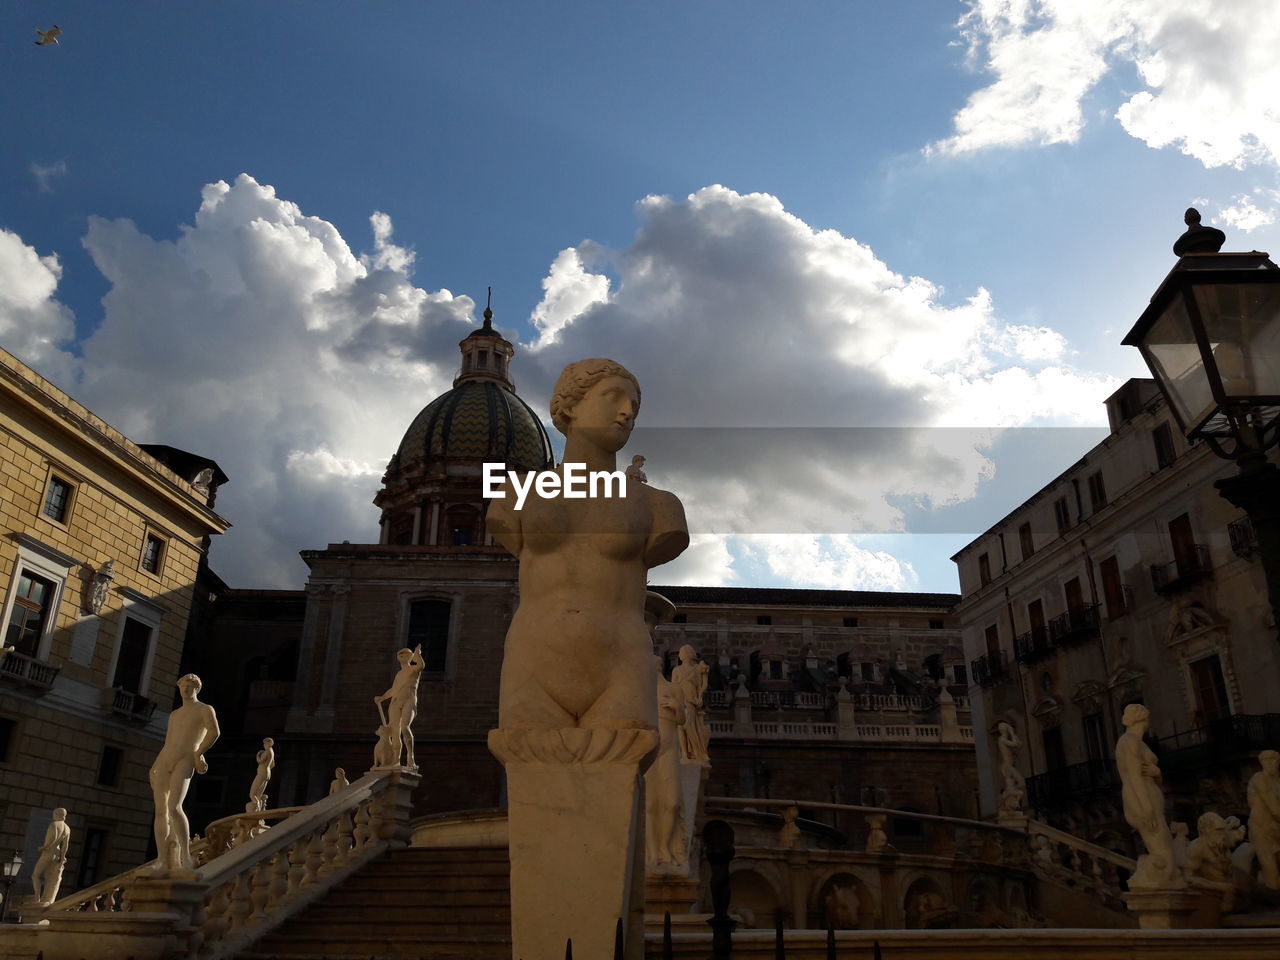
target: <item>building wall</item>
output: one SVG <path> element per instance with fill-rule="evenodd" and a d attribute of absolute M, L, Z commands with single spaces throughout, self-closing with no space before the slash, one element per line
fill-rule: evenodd
<path fill-rule="evenodd" d="M 0 350 L 0 600 L 6 637 L 24 570 L 52 584 L 40 638 L 31 658 L 6 650 L 0 657 L 0 719 L 7 721 L 7 745 L 0 760 L 0 850 L 19 850 L 27 865 L 14 893 L 28 893 L 27 878 L 54 807 L 66 806 L 73 839 L 62 890 L 76 890 L 92 832 L 100 851 L 86 876 L 95 880 L 143 861 L 151 840 L 151 809 L 147 770 L 162 743 L 176 680 L 194 583 L 207 537 L 228 527 L 209 507 L 210 492 L 199 490 L 12 356 Z M 138 685 L 119 704 L 112 688 L 127 619 L 151 628 Z M 87 612 L 94 575 L 107 561 L 112 561 L 114 579 L 99 612 Z M 52 476 L 70 485 L 70 498 L 61 521 L 43 510 Z M 157 571 L 143 570 L 142 555 L 146 536 L 157 537 L 163 544 Z M 105 777 L 104 758 L 118 760 L 115 778 Z"/>

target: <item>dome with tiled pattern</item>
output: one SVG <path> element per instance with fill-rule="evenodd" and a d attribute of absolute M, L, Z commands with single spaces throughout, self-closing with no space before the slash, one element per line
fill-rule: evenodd
<path fill-rule="evenodd" d="M 424 458 L 456 458 L 508 463 L 513 469 L 542 470 L 552 466 L 551 447 L 545 430 L 533 410 L 513 392 L 494 380 L 466 380 L 428 404 L 415 418 L 406 432 L 397 452 L 398 462 L 403 465 Z"/>

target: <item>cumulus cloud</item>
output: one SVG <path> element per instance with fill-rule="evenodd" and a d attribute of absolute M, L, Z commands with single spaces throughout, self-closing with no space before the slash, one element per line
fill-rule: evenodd
<path fill-rule="evenodd" d="M 54 178 L 66 175 L 68 168 L 65 160 L 59 160 L 49 165 L 43 165 L 34 162 L 30 165 L 29 170 L 37 182 L 38 190 L 42 193 L 53 193 L 52 182 Z"/>
<path fill-rule="evenodd" d="M 1254 196 L 1240 195 L 1234 198 L 1231 204 L 1220 211 L 1219 218 L 1227 225 L 1246 233 L 1273 224 L 1276 219 L 1276 205 L 1280 203 L 1280 191 L 1271 191 L 1259 189 L 1254 191 Z M 1258 206 L 1259 199 L 1264 206 Z"/>
<path fill-rule="evenodd" d="M 56 299 L 55 292 L 63 271 L 58 258 L 54 253 L 42 256 L 13 232 L 0 228 L 0 345 L 65 388 L 70 386 L 74 368 L 74 359 L 64 348 L 74 336 L 74 319 L 70 310 Z"/>
<path fill-rule="evenodd" d="M 219 496 L 218 507 L 236 526 L 214 547 L 213 564 L 233 585 L 297 586 L 304 572 L 296 551 L 346 539 L 361 543 L 377 540 L 377 512 L 370 504 L 384 466 L 418 408 L 449 386 L 457 364 L 457 342 L 474 324 L 471 298 L 417 288 L 411 280 L 412 253 L 394 244 L 391 218 L 380 212 L 371 217 L 373 249 L 357 255 L 332 224 L 277 196 L 273 188 L 246 176 L 205 186 L 193 224 L 181 227 L 175 240 L 148 237 L 130 221 L 91 218 L 84 245 L 110 284 L 102 326 L 84 343 L 85 379 L 79 393 L 90 406 L 135 439 L 173 444 L 216 459 L 232 479 Z"/>
<path fill-rule="evenodd" d="M 1082 103 L 1109 71 L 1118 71 L 1120 86 L 1132 88 L 1134 76 L 1146 88 L 1111 106 L 1125 131 L 1154 148 L 1174 146 L 1208 167 L 1280 162 L 1280 114 L 1275 110 L 1274 91 L 1280 88 L 1280 63 L 1273 54 L 1280 42 L 1280 17 L 1272 0 L 1234 0 L 1230 3 L 1194 0 L 972 0 L 959 24 L 972 63 L 993 76 L 992 83 L 974 92 L 954 117 L 955 135 L 929 145 L 926 153 L 961 154 L 992 147 L 1076 142 L 1084 125 Z"/>
<path fill-rule="evenodd" d="M 968 500 L 995 468 L 985 453 L 998 429 L 1028 424 L 1096 422 L 1115 380 L 1079 372 L 1064 363 L 1067 342 L 1053 329 L 1001 323 L 986 290 L 951 301 L 927 279 L 897 275 L 866 246 L 835 231 L 815 229 L 787 212 L 777 198 L 711 186 L 682 199 L 649 196 L 638 205 L 641 227 L 629 247 L 611 251 L 595 246 L 581 256 L 558 255 L 550 271 L 587 287 L 587 263 L 597 265 L 592 297 L 573 315 L 556 299 L 554 336 L 541 335 L 518 360 L 524 391 L 539 409 L 560 367 L 583 356 L 611 356 L 624 362 L 642 382 L 642 410 L 627 452 L 643 453 L 651 483 L 680 492 L 693 532 L 720 537 L 734 562 L 763 564 L 775 581 L 874 588 L 912 583 L 915 573 L 891 556 L 859 545 L 859 534 L 904 530 L 908 508 L 936 509 Z M 794 541 L 769 538 L 800 534 Z"/>

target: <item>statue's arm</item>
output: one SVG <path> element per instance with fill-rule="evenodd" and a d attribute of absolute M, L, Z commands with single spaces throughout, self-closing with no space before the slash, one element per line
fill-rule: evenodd
<path fill-rule="evenodd" d="M 519 557 L 522 549 L 522 533 L 519 512 L 514 509 L 513 491 L 507 489 L 505 498 L 494 498 L 489 501 L 485 519 L 486 531 L 491 535 L 514 556 Z M 508 486 L 504 481 L 504 489 Z"/>
<path fill-rule="evenodd" d="M 1123 786 L 1128 789 L 1132 806 L 1146 819 L 1153 817 L 1154 811 L 1149 792 L 1144 782 L 1143 761 L 1140 750 L 1140 741 L 1135 745 L 1136 738 L 1127 733 L 1116 745 L 1116 764 Z"/>
<path fill-rule="evenodd" d="M 650 489 L 652 520 L 650 535 L 644 552 L 644 562 L 647 569 L 672 561 L 689 546 L 689 534 L 682 504 L 676 496 L 668 491 Z"/>
<path fill-rule="evenodd" d="M 204 755 L 220 737 L 220 729 L 215 710 L 208 706 L 206 710 L 207 722 L 204 735 L 195 752 L 195 760 L 198 768 L 204 761 Z M 204 767 L 207 771 L 207 763 Z"/>

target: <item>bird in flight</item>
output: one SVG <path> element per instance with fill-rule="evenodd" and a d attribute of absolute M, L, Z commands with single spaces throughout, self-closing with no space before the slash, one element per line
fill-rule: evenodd
<path fill-rule="evenodd" d="M 57 38 L 61 31 L 55 23 L 50 30 L 46 31 L 36 28 L 36 32 L 42 39 L 33 42 L 37 45 L 59 44 Z"/>

